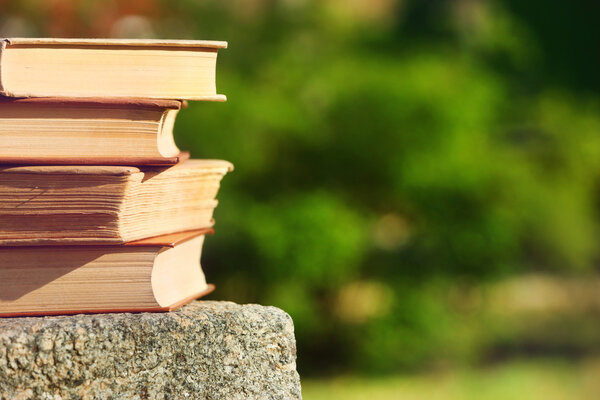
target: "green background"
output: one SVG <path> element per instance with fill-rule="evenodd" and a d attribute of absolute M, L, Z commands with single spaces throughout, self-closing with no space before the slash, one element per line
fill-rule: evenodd
<path fill-rule="evenodd" d="M 228 40 L 229 48 L 219 53 L 217 80 L 219 92 L 228 95 L 227 103 L 193 103 L 179 115 L 175 128 L 177 144 L 195 157 L 228 159 L 237 167 L 222 183 L 215 235 L 207 240 L 202 262 L 208 278 L 218 286 L 211 298 L 275 305 L 289 312 L 295 321 L 299 368 L 303 377 L 337 374 L 385 375 L 421 371 L 446 371 L 458 368 L 479 368 L 517 359 L 559 359 L 571 364 L 600 354 L 599 227 L 600 179 L 600 3 L 593 1 L 461 1 L 338 0 L 154 1 L 1 1 L 0 27 L 4 36 L 110 37 L 147 37 Z"/>

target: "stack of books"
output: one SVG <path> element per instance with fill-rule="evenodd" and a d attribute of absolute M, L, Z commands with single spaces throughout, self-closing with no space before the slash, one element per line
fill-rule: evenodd
<path fill-rule="evenodd" d="M 207 41 L 64 39 L 3 39 L 0 45 L 0 316 L 69 314 L 86 312 L 159 311 L 171 310 L 211 291 L 200 266 L 200 257 L 204 236 L 212 231 L 214 209 L 221 178 L 233 168 L 229 162 L 220 160 L 192 160 L 176 146 L 173 136 L 174 119 L 187 100 L 225 101 L 225 97 L 216 93 L 215 76 L 217 52 L 227 43 Z"/>

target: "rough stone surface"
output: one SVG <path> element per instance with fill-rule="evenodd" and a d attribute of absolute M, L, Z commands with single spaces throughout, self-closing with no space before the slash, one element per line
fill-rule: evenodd
<path fill-rule="evenodd" d="M 84 315 L 37 318 L 0 318 L 0 400 L 48 399 L 57 400 L 90 399 L 301 399 L 299 376 L 295 368 L 296 351 L 292 319 L 278 308 L 255 305 L 239 305 L 228 302 L 201 301 L 192 303 L 172 313 L 159 313 Z"/>

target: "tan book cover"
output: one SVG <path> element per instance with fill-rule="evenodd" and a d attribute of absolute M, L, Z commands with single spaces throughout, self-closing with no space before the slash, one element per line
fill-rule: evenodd
<path fill-rule="evenodd" d="M 169 311 L 211 292 L 215 286 L 207 283 L 200 265 L 201 251 L 205 235 L 213 232 L 210 228 L 168 235 L 116 246 L 36 246 L 0 247 L 0 316 L 22 316 L 90 313 L 156 311 Z"/>
<path fill-rule="evenodd" d="M 216 93 L 216 63 L 218 50 L 226 48 L 228 43 L 220 41 L 115 39 L 9 38 L 0 40 L 0 95 L 8 97 L 128 97 L 224 101 L 226 97 Z"/>
<path fill-rule="evenodd" d="M 212 216 L 217 203 L 216 197 L 222 177 L 234 167 L 229 162 L 220 160 L 188 160 L 170 167 L 96 166 L 75 165 L 71 166 L 21 166 L 0 168 L 0 246 L 37 245 L 64 245 L 119 244 L 154 236 L 209 227 L 213 224 Z"/>
<path fill-rule="evenodd" d="M 176 146 L 173 135 L 173 128 L 176 116 L 182 105 L 182 101 L 172 100 L 158 100 L 127 98 L 28 98 L 22 99 L 0 98 L 0 164 L 54 165 L 59 164 L 112 165 L 172 165 L 188 157 Z"/>

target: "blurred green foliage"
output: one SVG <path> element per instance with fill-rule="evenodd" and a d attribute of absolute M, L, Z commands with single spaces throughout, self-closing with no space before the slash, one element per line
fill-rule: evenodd
<path fill-rule="evenodd" d="M 522 6 L 492 2 L 392 2 L 270 2 L 250 18 L 230 6 L 188 6 L 193 18 L 206 22 L 206 12 L 223 13 L 228 28 L 197 25 L 197 37 L 222 30 L 232 46 L 219 58 L 219 88 L 230 97 L 226 105 L 193 104 L 178 120 L 179 143 L 192 149 L 195 156 L 232 159 L 238 169 L 224 181 L 217 218 L 217 235 L 207 243 L 205 266 L 219 284 L 218 298 L 267 303 L 283 307 L 295 318 L 302 371 L 354 368 L 378 372 L 417 368 L 444 360 L 476 361 L 509 339 L 486 326 L 483 312 L 467 313 L 447 298 L 459 281 L 471 285 L 516 273 L 543 270 L 562 273 L 588 273 L 597 267 L 597 217 L 600 150 L 600 112 L 598 96 L 581 86 L 597 84 L 597 77 L 562 79 L 564 72 L 543 64 L 557 55 L 547 55 L 540 34 Z M 585 73 L 590 66 L 563 62 L 573 74 Z M 379 6 L 385 8 L 379 14 L 369 9 Z M 592 44 L 577 36 L 571 40 Z"/>
<path fill-rule="evenodd" d="M 230 98 L 226 104 L 193 103 L 177 117 L 176 139 L 181 148 L 192 150 L 192 156 L 232 160 L 237 169 L 224 180 L 216 213 L 216 235 L 208 240 L 202 261 L 208 277 L 219 287 L 213 298 L 277 305 L 290 313 L 295 320 L 301 373 L 354 369 L 381 372 L 420 368 L 438 363 L 479 361 L 510 342 L 515 349 L 522 335 L 502 325 L 502 320 L 486 311 L 486 286 L 497 279 L 531 271 L 591 275 L 598 267 L 600 125 L 599 25 L 596 20 L 600 7 L 597 2 L 497 1 L 298 0 L 198 1 L 166 2 L 91 2 L 86 6 L 76 5 L 68 20 L 93 20 L 93 15 L 145 14 L 156 37 L 229 40 L 230 48 L 219 53 L 218 88 Z M 54 34 L 59 23 L 47 24 L 30 2 L 13 3 L 9 11 L 33 20 L 31 33 Z M 588 337 L 600 338 L 600 327 L 593 324 Z M 94 30 L 65 31 L 67 35 L 98 32 Z"/>

